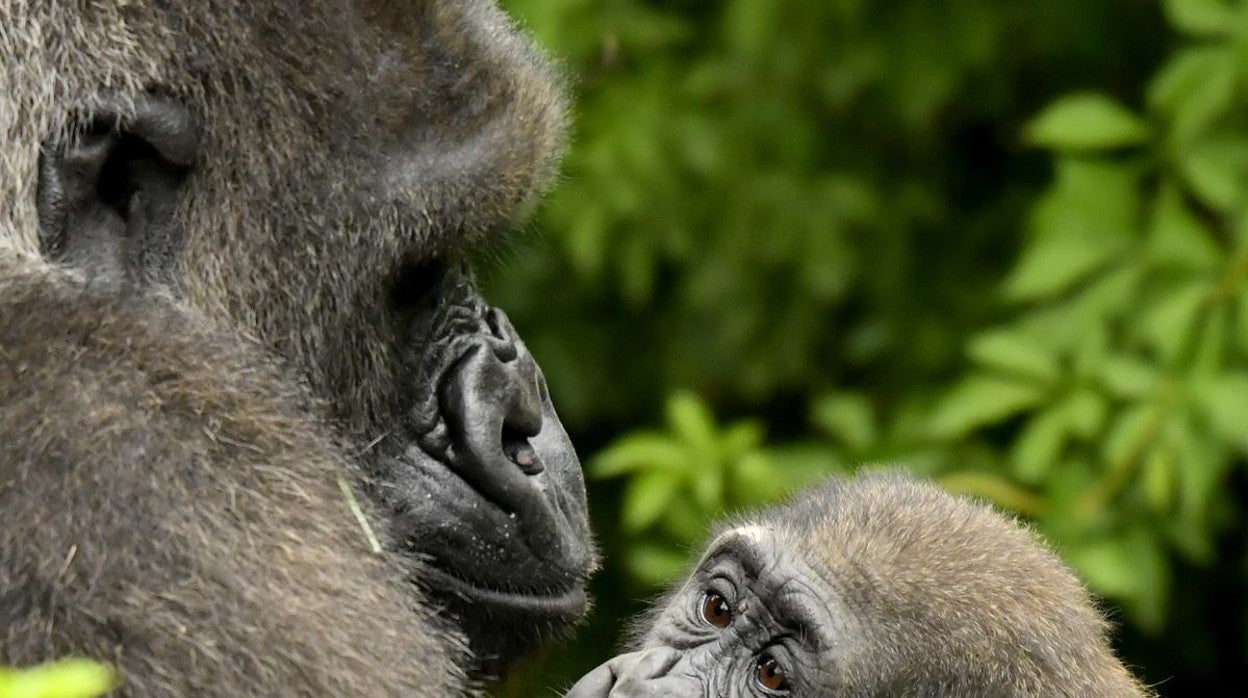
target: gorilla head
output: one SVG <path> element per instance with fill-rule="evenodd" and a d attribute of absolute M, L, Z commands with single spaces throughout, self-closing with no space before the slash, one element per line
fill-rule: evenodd
<path fill-rule="evenodd" d="M 1150 696 L 1115 659 L 1105 637 L 1106 626 L 1078 581 L 1033 534 L 985 506 L 949 496 L 932 486 L 888 474 L 833 481 L 797 497 L 793 502 L 720 529 L 690 577 L 661 602 L 640 625 L 635 651 L 613 659 L 580 680 L 568 698 L 679 696 Z"/>
<path fill-rule="evenodd" d="M 99 292 L 164 299 L 203 327 L 259 347 L 312 392 L 316 415 L 360 469 L 394 544 L 429 563 L 421 579 L 455 609 L 477 650 L 507 655 L 530 645 L 538 634 L 581 617 L 586 606 L 582 583 L 594 564 L 579 463 L 552 406 L 540 371 L 502 312 L 477 297 L 465 255 L 502 237 L 550 180 L 564 136 L 560 81 L 487 0 L 282 0 L 266 1 L 73 0 L 59 3 L 0 3 L 0 134 L 5 152 L 0 157 L 0 266 L 7 275 L 37 274 Z"/>

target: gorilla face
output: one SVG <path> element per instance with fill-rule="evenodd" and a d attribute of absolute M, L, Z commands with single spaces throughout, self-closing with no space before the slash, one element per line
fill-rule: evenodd
<path fill-rule="evenodd" d="M 393 540 L 434 569 L 424 577 L 458 611 L 479 651 L 504 654 L 532 642 L 534 634 L 579 618 L 587 604 L 581 585 L 594 564 L 580 465 L 551 404 L 540 370 L 502 313 L 478 298 L 465 260 L 471 251 L 501 238 L 549 180 L 562 144 L 564 102 L 549 68 L 488 2 L 349 0 L 166 3 L 153 0 L 119 5 L 109 29 L 80 33 L 113 37 L 103 67 L 69 51 L 54 72 L 90 85 L 118 83 L 110 71 L 130 66 L 130 88 L 76 95 L 74 80 L 63 77 L 56 83 L 70 118 L 45 141 L 39 186 L 39 229 L 45 255 L 98 280 L 161 290 L 227 333 L 258 341 L 308 384 L 372 481 L 371 493 L 389 519 Z M 53 26 L 76 27 L 100 19 L 87 13 Z M 53 39 L 76 47 L 76 35 Z"/>
<path fill-rule="evenodd" d="M 826 573 L 788 552 L 802 549 L 798 541 L 782 540 L 772 528 L 752 524 L 726 532 L 715 541 L 686 583 L 661 603 L 639 645 L 643 649 L 614 658 L 582 679 L 570 692 L 568 698 L 668 696 L 718 696 L 749 697 L 793 695 L 808 696 L 835 694 L 839 685 L 833 666 L 859 649 L 853 639 L 861 635 L 849 627 L 835 595 L 826 592 L 834 586 Z"/>

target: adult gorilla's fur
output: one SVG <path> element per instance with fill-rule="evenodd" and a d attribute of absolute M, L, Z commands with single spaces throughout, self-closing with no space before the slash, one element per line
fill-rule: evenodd
<path fill-rule="evenodd" d="M 128 695 L 458 695 L 468 690 L 464 637 L 405 581 L 421 572 L 404 555 L 373 555 L 338 483 L 368 471 L 369 442 L 386 434 L 410 403 L 410 340 L 386 306 L 397 275 L 435 258 L 449 260 L 499 234 L 550 180 L 563 137 L 563 97 L 546 64 L 485 0 L 164 1 L 156 0 L 0 1 L 0 519 L 0 664 L 27 664 L 73 653 L 113 660 L 122 670 Z M 122 124 L 148 99 L 174 99 L 200 120 L 199 146 L 177 212 L 179 238 L 156 251 L 157 284 L 93 279 L 92 271 L 49 262 L 48 222 L 39 216 L 40 163 L 57 145 L 79 143 L 97 123 Z M 574 554 L 582 576 L 592 563 L 587 549 Z"/>

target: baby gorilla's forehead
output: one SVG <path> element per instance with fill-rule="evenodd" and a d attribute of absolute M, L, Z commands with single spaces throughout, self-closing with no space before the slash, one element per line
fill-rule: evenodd
<path fill-rule="evenodd" d="M 769 633 L 795 637 L 815 652 L 846 646 L 848 639 L 860 634 L 853 616 L 846 607 L 841 579 L 828 568 L 814 551 L 813 541 L 788 528 L 762 523 L 741 525 L 724 531 L 708 546 L 707 552 L 690 581 L 693 593 L 716 578 L 725 578 L 735 585 L 741 621 L 754 621 Z"/>

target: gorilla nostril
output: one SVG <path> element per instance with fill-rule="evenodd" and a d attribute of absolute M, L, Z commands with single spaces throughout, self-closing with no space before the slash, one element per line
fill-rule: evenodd
<path fill-rule="evenodd" d="M 515 334 L 505 316 L 498 308 L 491 308 L 484 314 L 484 320 L 493 340 L 490 345 L 498 359 L 504 363 L 509 363 L 519 357 Z"/>
<path fill-rule="evenodd" d="M 525 473 L 531 475 L 538 474 L 544 470 L 544 466 L 535 450 L 524 433 L 504 423 L 501 436 L 502 448 L 507 457 Z"/>

